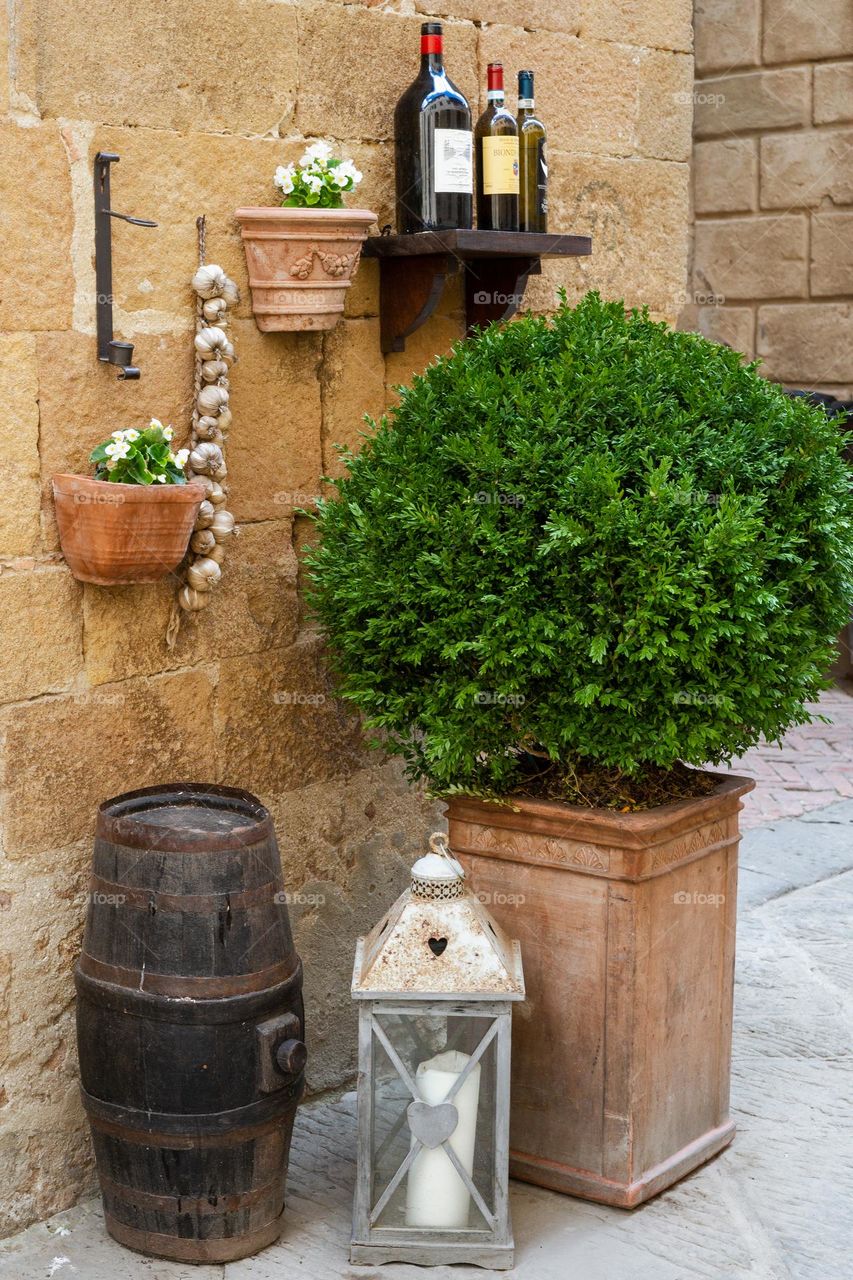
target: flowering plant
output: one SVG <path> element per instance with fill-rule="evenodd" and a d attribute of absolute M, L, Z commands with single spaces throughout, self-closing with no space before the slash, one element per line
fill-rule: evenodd
<path fill-rule="evenodd" d="M 171 426 L 164 427 L 158 419 L 152 419 L 148 427 L 140 431 L 133 428 L 114 431 L 109 439 L 97 446 L 90 455 L 90 460 L 96 464 L 95 479 L 134 484 L 186 484 L 184 471 L 190 449 L 179 449 L 176 454 L 171 448 L 173 430 Z"/>
<path fill-rule="evenodd" d="M 281 203 L 285 207 L 297 207 L 318 206 L 322 208 L 339 208 L 343 206 L 343 194 L 352 191 L 362 180 L 363 175 L 351 161 L 333 156 L 332 149 L 327 143 L 320 141 L 308 147 L 297 166 L 292 163 L 276 169 L 273 181 L 283 196 Z"/>

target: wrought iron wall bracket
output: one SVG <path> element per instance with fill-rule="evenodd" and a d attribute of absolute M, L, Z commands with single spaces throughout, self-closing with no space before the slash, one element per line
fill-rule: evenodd
<path fill-rule="evenodd" d="M 114 339 L 112 310 L 113 296 L 112 283 L 111 218 L 118 218 L 133 225 L 152 228 L 159 225 L 154 221 L 116 212 L 110 208 L 110 165 L 119 161 L 120 157 L 115 153 L 99 152 L 95 155 L 94 166 L 96 304 L 98 360 L 119 366 L 118 379 L 134 380 L 140 378 L 140 370 L 133 365 L 133 343 Z"/>

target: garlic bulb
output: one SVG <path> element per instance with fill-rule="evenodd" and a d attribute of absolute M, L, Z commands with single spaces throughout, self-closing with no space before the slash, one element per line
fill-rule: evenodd
<path fill-rule="evenodd" d="M 206 556 L 216 544 L 215 536 L 210 528 L 205 529 L 194 532 L 190 540 L 190 546 L 193 552 L 199 555 Z"/>
<path fill-rule="evenodd" d="M 215 325 L 219 325 L 226 322 L 225 318 L 228 304 L 225 298 L 221 297 L 214 297 L 203 303 L 202 313 L 205 320 Z"/>
<path fill-rule="evenodd" d="M 206 498 L 201 504 L 196 520 L 195 525 L 195 530 L 203 530 L 209 528 L 213 521 L 215 513 L 215 509 L 212 503 Z M 212 486 L 214 482 L 208 480 L 208 484 Z"/>
<path fill-rule="evenodd" d="M 217 424 L 222 431 L 227 431 L 232 422 L 232 413 L 230 409 L 226 404 L 220 408 L 217 420 Z"/>
<path fill-rule="evenodd" d="M 215 419 L 205 418 L 200 420 L 196 434 L 200 440 L 209 440 L 220 445 L 224 442 L 224 433 L 217 427 Z M 213 425 L 202 427 L 201 422 L 209 423 Z"/>
<path fill-rule="evenodd" d="M 201 442 L 191 450 L 188 461 L 190 467 L 194 472 L 213 477 L 224 474 L 225 466 L 222 450 L 217 444 L 210 442 Z"/>
<path fill-rule="evenodd" d="M 221 571 L 219 564 L 208 557 L 203 557 L 190 564 L 187 573 L 187 579 L 190 587 L 198 591 L 208 591 L 219 582 Z"/>
<path fill-rule="evenodd" d="M 193 474 L 188 464 L 185 473 L 187 481 L 201 486 L 205 492 L 205 500 L 210 500 L 210 490 L 213 482 L 209 477 L 199 474 Z"/>
<path fill-rule="evenodd" d="M 202 388 L 197 399 L 197 405 L 202 415 L 215 415 L 223 405 L 227 405 L 229 398 L 229 393 L 227 389 L 219 385 L 209 385 Z"/>
<path fill-rule="evenodd" d="M 196 293 L 201 297 L 206 299 L 223 294 L 229 281 L 223 269 L 214 263 L 200 266 L 193 277 L 192 285 Z"/>
<path fill-rule="evenodd" d="M 208 496 L 210 502 L 216 510 L 223 505 L 227 498 L 227 492 L 222 485 L 212 480 Z"/>
<path fill-rule="evenodd" d="M 208 359 L 214 356 L 218 356 L 220 352 L 231 346 L 224 331 L 220 327 L 212 326 L 201 329 L 195 336 L 194 343 L 197 352 L 204 359 Z"/>
<path fill-rule="evenodd" d="M 181 588 L 178 597 L 179 603 L 184 610 L 191 611 L 197 611 L 205 607 L 210 601 L 210 596 L 208 592 L 200 592 L 186 585 Z"/>
<path fill-rule="evenodd" d="M 222 290 L 222 294 L 229 307 L 234 307 L 240 302 L 240 295 L 238 287 L 233 280 L 226 276 L 224 285 Z"/>
<path fill-rule="evenodd" d="M 235 526 L 235 521 L 233 515 L 229 512 L 225 510 L 218 510 L 210 527 L 218 543 L 233 534 Z"/>
<path fill-rule="evenodd" d="M 220 378 L 228 374 L 228 366 L 226 362 L 222 360 L 210 360 L 202 363 L 201 370 L 203 380 L 207 383 L 214 383 Z"/>
<path fill-rule="evenodd" d="M 216 542 L 207 554 L 210 559 L 214 560 L 217 564 L 221 565 L 225 559 L 226 551 L 225 547 L 217 543 Z"/>

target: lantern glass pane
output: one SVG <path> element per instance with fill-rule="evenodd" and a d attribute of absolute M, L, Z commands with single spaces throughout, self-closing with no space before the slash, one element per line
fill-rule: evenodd
<path fill-rule="evenodd" d="M 373 1122 L 371 1140 L 373 1227 L 411 1234 L 464 1233 L 475 1235 L 492 1231 L 495 1205 L 495 1149 L 497 1036 L 494 1016 L 464 1013 L 458 1006 L 436 1013 L 434 1005 L 430 1010 L 374 1011 Z M 449 1144 L 476 1189 L 473 1193 L 446 1150 Z M 417 1138 L 422 1144 L 401 1177 L 400 1170 Z M 473 1055 L 475 1064 L 463 1079 L 464 1069 Z"/>

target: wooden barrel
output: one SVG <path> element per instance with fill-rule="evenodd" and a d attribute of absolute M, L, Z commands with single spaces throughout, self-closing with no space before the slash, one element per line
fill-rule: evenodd
<path fill-rule="evenodd" d="M 303 1090 L 305 1057 L 301 965 L 293 945 L 272 818 L 256 798 L 241 790 L 196 784 L 143 789 L 105 802 L 99 810 L 84 948 L 76 967 L 78 1043 L 83 1099 L 91 1124 L 108 1230 L 117 1241 L 141 1253 L 187 1262 L 225 1262 L 248 1256 L 276 1240 L 282 1230 L 286 1174 L 294 1115 Z"/>

